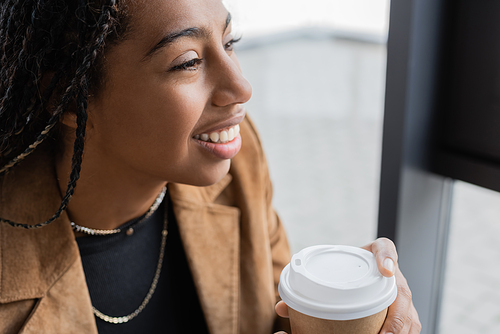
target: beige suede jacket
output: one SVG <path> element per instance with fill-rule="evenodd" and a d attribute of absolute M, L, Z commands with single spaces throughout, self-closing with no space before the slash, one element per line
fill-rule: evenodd
<path fill-rule="evenodd" d="M 285 232 L 271 205 L 272 191 L 266 162 L 258 136 L 251 122 L 247 119 L 241 125 L 243 144 L 241 151 L 233 160 L 230 172 L 220 182 L 208 187 L 198 187 L 176 184 L 169 185 L 172 200 L 182 239 L 200 301 L 211 334 L 249 334 L 272 333 L 277 320 L 274 309 L 278 296 L 277 284 L 281 270 L 288 262 L 290 256 Z M 57 221 L 41 229 L 27 230 L 0 223 L 0 333 L 97 333 L 94 316 L 77 245 L 67 215 L 63 214 Z M 46 220 L 57 210 L 62 196 L 57 185 L 52 156 L 41 148 L 0 179 L 0 217 L 22 223 L 35 224 Z"/>

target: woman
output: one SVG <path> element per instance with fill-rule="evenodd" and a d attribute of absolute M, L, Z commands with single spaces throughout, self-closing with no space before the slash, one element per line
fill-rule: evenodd
<path fill-rule="evenodd" d="M 235 40 L 231 33 L 231 17 L 219 0 L 120 0 L 30 1 L 12 0 L 1 3 L 0 34 L 2 49 L 0 124 L 1 133 L 0 224 L 0 332 L 7 333 L 157 333 L 162 332 L 267 333 L 287 327 L 286 319 L 275 316 L 274 305 L 278 299 L 276 287 L 280 271 L 290 259 L 285 233 L 271 206 L 271 187 L 265 159 L 256 133 L 242 106 L 251 96 L 251 86 L 242 76 L 233 48 Z M 381 239 L 366 247 L 375 253 L 383 275 L 398 275 L 399 297 L 391 307 L 382 333 L 419 333 L 418 319 L 405 281 L 397 267 L 397 255 L 391 242 Z M 276 304 L 276 312 L 286 318 L 287 308 L 283 303 Z"/>

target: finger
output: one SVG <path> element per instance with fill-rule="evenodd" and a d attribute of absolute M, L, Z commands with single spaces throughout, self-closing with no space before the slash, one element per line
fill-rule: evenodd
<path fill-rule="evenodd" d="M 283 301 L 279 301 L 275 306 L 275 310 L 276 312 L 280 317 L 287 318 L 289 317 L 288 311 L 288 307 Z"/>
<path fill-rule="evenodd" d="M 396 275 L 396 279 L 398 290 L 398 295 L 394 303 L 389 308 L 386 320 L 380 334 L 407 334 L 411 327 L 407 327 L 407 331 L 405 333 L 405 325 L 408 326 L 412 323 L 412 301 L 411 292 L 404 277 L 398 269 Z"/>
<path fill-rule="evenodd" d="M 400 334 L 410 334 L 413 322 L 412 321 L 412 315 L 410 311 L 411 307 L 410 305 L 410 307 L 409 312 L 406 319 L 404 326 Z"/>
<path fill-rule="evenodd" d="M 409 332 L 411 328 L 411 322 L 409 317 L 408 317 L 404 324 L 404 325 L 403 329 L 397 334 L 409 334 Z"/>
<path fill-rule="evenodd" d="M 407 321 L 406 321 L 403 329 L 400 334 L 419 334 L 421 330 L 421 326 L 419 321 L 418 319 L 418 315 L 413 305 L 411 305 L 410 310 Z"/>
<path fill-rule="evenodd" d="M 412 304 L 411 308 L 412 314 L 412 325 L 409 334 L 418 334 L 420 333 L 422 328 L 419 318 L 418 314 L 413 304 Z"/>
<path fill-rule="evenodd" d="M 419 319 L 418 314 L 413 304 L 411 304 L 408 316 L 403 328 L 400 333 L 401 334 L 420 334 L 421 330 L 421 325 Z"/>
<path fill-rule="evenodd" d="M 386 238 L 379 238 L 370 244 L 363 247 L 361 247 L 373 253 L 376 259 L 377 265 L 380 272 L 384 276 L 389 277 L 393 276 L 396 271 L 398 258 L 397 252 L 394 243 L 390 240 Z"/>

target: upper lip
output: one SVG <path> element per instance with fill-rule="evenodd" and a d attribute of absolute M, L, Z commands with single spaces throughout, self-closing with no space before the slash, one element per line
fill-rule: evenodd
<path fill-rule="evenodd" d="M 226 128 L 229 128 L 241 123 L 245 117 L 246 113 L 245 108 L 241 107 L 228 119 L 227 119 L 208 125 L 205 130 L 195 133 L 195 135 L 208 134 L 210 133 L 219 131 Z"/>

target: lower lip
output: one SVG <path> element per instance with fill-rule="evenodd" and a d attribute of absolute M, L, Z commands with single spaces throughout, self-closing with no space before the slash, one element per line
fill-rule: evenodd
<path fill-rule="evenodd" d="M 199 143 L 199 145 L 208 151 L 215 156 L 221 159 L 231 159 L 238 153 L 241 148 L 241 136 L 238 134 L 232 141 L 225 143 L 215 143 L 207 142 L 195 139 L 195 141 Z"/>

